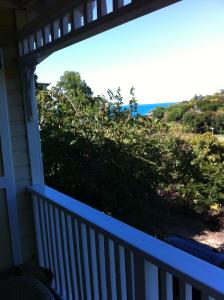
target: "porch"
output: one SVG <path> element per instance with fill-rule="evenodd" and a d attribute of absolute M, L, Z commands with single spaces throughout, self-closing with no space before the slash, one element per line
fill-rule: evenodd
<path fill-rule="evenodd" d="M 55 51 L 113 27 L 176 2 L 175 0 L 144 0 L 122 1 L 118 0 L 72 1 L 48 0 L 44 1 L 34 0 L 6 1 L 0 0 L 0 201 L 0 224 L 1 228 L 0 245 L 0 271 L 23 263 L 30 259 L 33 254 L 37 254 L 40 265 L 51 269 L 54 274 L 53 288 L 65 299 L 151 299 L 155 300 L 160 299 L 209 299 L 224 299 L 223 271 L 203 261 L 174 248 L 152 237 L 44 185 L 44 180 L 38 123 L 38 115 L 35 98 L 34 72 L 36 64 Z"/>

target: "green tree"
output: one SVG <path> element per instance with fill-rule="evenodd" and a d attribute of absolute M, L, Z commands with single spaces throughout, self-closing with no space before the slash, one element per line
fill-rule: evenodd
<path fill-rule="evenodd" d="M 58 81 L 56 86 L 60 89 L 65 92 L 70 92 L 68 91 L 75 93 L 75 96 L 79 95 L 80 93 L 86 96 L 86 97 L 90 97 L 94 94 L 93 93 L 91 89 L 86 83 L 83 79 L 82 81 L 80 74 L 78 72 L 70 71 L 65 71 L 63 75 L 61 76 L 59 81 Z"/>

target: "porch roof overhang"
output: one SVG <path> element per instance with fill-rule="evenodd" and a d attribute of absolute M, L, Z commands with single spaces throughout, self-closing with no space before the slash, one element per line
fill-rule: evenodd
<path fill-rule="evenodd" d="M 16 7 L 18 12 L 26 13 L 26 20 L 17 32 L 17 36 L 20 56 L 20 61 L 34 61 L 38 63 L 46 57 L 57 50 L 61 49 L 109 29 L 149 13 L 180 1 L 182 0 L 69 0 L 65 1 L 61 0 L 11 0 L 11 2 L 5 1 Z M 0 0 L 3 4 L 4 0 Z"/>

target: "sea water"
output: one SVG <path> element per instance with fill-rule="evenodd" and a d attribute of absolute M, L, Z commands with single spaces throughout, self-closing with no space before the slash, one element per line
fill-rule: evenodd
<path fill-rule="evenodd" d="M 137 113 L 141 115 L 146 115 L 151 111 L 157 107 L 167 107 L 173 104 L 175 104 L 175 102 L 172 102 L 168 103 L 161 103 L 145 104 L 138 104 L 138 108 Z M 124 104 L 123 109 L 129 109 L 129 106 Z"/>

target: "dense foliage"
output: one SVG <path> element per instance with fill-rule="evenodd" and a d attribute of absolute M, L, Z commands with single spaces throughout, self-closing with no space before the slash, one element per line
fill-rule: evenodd
<path fill-rule="evenodd" d="M 177 122 L 185 126 L 185 130 L 189 132 L 198 133 L 202 133 L 214 131 L 214 133 L 219 134 L 224 134 L 224 92 L 223 90 L 218 93 L 204 97 L 200 96 L 195 96 L 189 101 L 185 101 L 171 106 L 167 108 L 157 107 L 153 112 L 153 118 L 170 122 Z"/>
<path fill-rule="evenodd" d="M 92 91 L 78 73 L 72 72 L 65 72 L 58 83 L 48 91 L 39 90 L 37 95 L 39 108 L 41 136 L 46 180 L 47 184 L 116 217 L 152 233 L 163 231 L 163 226 L 171 221 L 172 213 L 168 215 L 166 210 L 203 213 L 212 205 L 222 205 L 224 201 L 224 175 L 222 170 L 224 163 L 224 146 L 210 133 L 199 135 L 187 135 L 179 125 L 170 125 L 167 121 L 172 119 L 181 120 L 189 110 L 189 102 L 174 111 L 170 109 L 156 109 L 157 117 L 151 118 L 133 114 L 137 109 L 137 102 L 134 95 L 134 88 L 130 92 L 129 110 L 122 110 L 123 101 L 120 89 L 115 92 L 108 90 L 108 97 L 94 97 Z"/>

